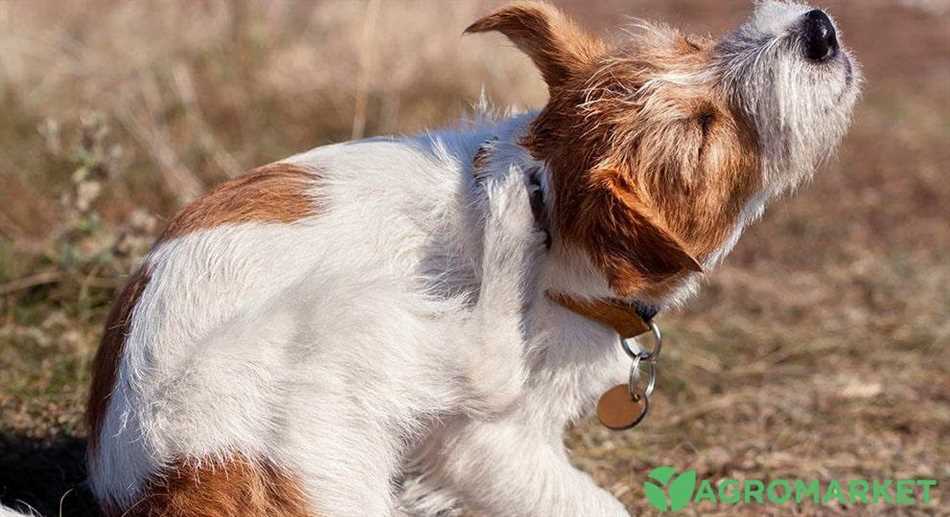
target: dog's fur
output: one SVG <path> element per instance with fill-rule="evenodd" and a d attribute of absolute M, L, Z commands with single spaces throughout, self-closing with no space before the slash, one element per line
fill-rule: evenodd
<path fill-rule="evenodd" d="M 623 379 L 629 366 L 613 331 L 547 300 L 548 289 L 583 299 L 620 297 L 664 307 L 683 302 L 702 274 L 728 254 L 744 228 L 762 214 L 766 201 L 801 184 L 834 148 L 847 126 L 860 81 L 858 68 L 844 49 L 829 63 L 808 62 L 801 51 L 802 5 L 773 2 L 760 4 L 751 20 L 718 42 L 679 34 L 666 26 L 642 25 L 620 44 L 609 44 L 584 32 L 554 8 L 540 3 L 520 3 L 480 19 L 468 32 L 501 31 L 534 60 L 550 89 L 550 102 L 539 112 L 495 120 L 482 118 L 471 127 L 402 138 L 380 138 L 316 148 L 225 184 L 189 207 L 172 222 L 114 306 L 96 362 L 89 407 L 89 473 L 94 493 L 109 515 L 431 515 L 464 505 L 490 515 L 589 516 L 627 514 L 620 503 L 570 464 L 561 439 L 565 425 L 588 412 L 598 394 Z M 526 177 L 539 175 L 551 244 L 549 252 L 531 212 Z"/>

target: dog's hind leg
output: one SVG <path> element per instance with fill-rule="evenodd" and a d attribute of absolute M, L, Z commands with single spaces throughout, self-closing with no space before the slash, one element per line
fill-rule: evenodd
<path fill-rule="evenodd" d="M 527 303 L 533 299 L 539 261 L 545 250 L 546 233 L 536 225 L 529 198 L 529 183 L 527 175 L 520 169 L 513 166 L 504 174 L 488 180 L 485 186 L 487 202 L 479 300 L 465 330 L 472 336 L 477 336 L 478 343 L 466 350 L 465 374 L 472 400 L 469 410 L 477 414 L 492 414 L 505 410 L 520 394 L 526 373 L 523 355 L 525 351 L 524 318 Z"/>

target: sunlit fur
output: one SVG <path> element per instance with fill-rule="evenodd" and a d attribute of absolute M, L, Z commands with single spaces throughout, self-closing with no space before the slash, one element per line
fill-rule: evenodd
<path fill-rule="evenodd" d="M 856 64 L 845 51 L 823 65 L 805 62 L 794 38 L 802 5 L 761 3 L 751 21 L 718 41 L 684 36 L 665 26 L 642 24 L 614 45 L 593 37 L 547 4 L 522 3 L 478 20 L 468 32 L 502 31 L 534 60 L 549 86 L 550 102 L 538 112 L 500 118 L 480 117 L 466 126 L 409 137 L 378 138 L 323 147 L 289 158 L 275 169 L 294 185 L 271 185 L 266 192 L 293 204 L 294 210 L 271 209 L 241 180 L 191 207 L 149 254 L 110 319 L 96 369 L 90 419 L 97 432 L 89 448 L 90 485 L 107 512 L 132 515 L 228 515 L 244 493 L 255 494 L 254 516 L 274 509 L 325 516 L 448 515 L 463 506 L 490 516 L 625 516 L 623 505 L 571 464 L 561 438 L 567 424 L 589 413 L 601 392 L 625 379 L 629 362 L 614 331 L 547 300 L 548 289 L 584 299 L 625 297 L 666 306 L 680 302 L 727 252 L 769 199 L 805 181 L 842 136 L 861 81 Z M 525 177 L 539 176 L 553 245 L 546 253 L 530 207 Z M 237 200 L 254 194 L 253 211 Z"/>
<path fill-rule="evenodd" d="M 762 174 L 765 193 L 769 196 L 788 192 L 810 178 L 818 166 L 831 155 L 850 124 L 851 109 L 858 98 L 862 78 L 859 66 L 844 46 L 831 63 L 814 64 L 802 58 L 799 17 L 812 8 L 796 3 L 767 2 L 760 5 L 751 21 L 727 37 L 716 46 L 713 73 L 718 76 L 721 91 L 754 122 L 762 150 Z"/>

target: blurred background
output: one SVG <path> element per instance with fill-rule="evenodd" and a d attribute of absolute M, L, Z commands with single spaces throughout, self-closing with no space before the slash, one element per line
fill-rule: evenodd
<path fill-rule="evenodd" d="M 92 515 L 82 466 L 85 432 L 81 424 L 89 367 L 112 296 L 173 212 L 212 185 L 249 169 L 315 146 L 367 135 L 412 132 L 449 123 L 470 112 L 482 88 L 495 104 L 534 108 L 544 104 L 546 91 L 530 62 L 499 36 L 460 36 L 465 26 L 500 3 L 413 1 L 242 2 L 221 0 L 145 2 L 32 0 L 0 2 L 0 503 L 54 515 Z M 701 477 L 838 479 L 842 478 L 950 478 L 950 112 L 950 0 L 823 1 L 866 69 L 867 89 L 838 157 L 796 198 L 775 203 L 685 311 L 661 316 L 668 343 L 651 418 L 635 430 L 616 434 L 584 421 L 569 433 L 574 461 L 635 510 L 648 511 L 641 487 L 647 471 L 660 464 L 697 469 Z M 718 34 L 737 25 L 751 10 L 751 2 L 715 0 L 568 0 L 556 2 L 590 28 L 614 34 L 633 17 L 667 21 L 690 32 Z M 692 508 L 724 513 L 943 513 L 948 496 L 941 485 L 931 506 L 918 508 L 821 506 Z"/>

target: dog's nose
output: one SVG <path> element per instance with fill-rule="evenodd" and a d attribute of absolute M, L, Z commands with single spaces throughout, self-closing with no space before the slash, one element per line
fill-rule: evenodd
<path fill-rule="evenodd" d="M 803 15 L 803 35 L 804 51 L 807 58 L 814 61 L 825 61 L 834 57 L 838 50 L 838 43 L 834 26 L 831 20 L 823 11 L 817 9 L 810 11 Z"/>

